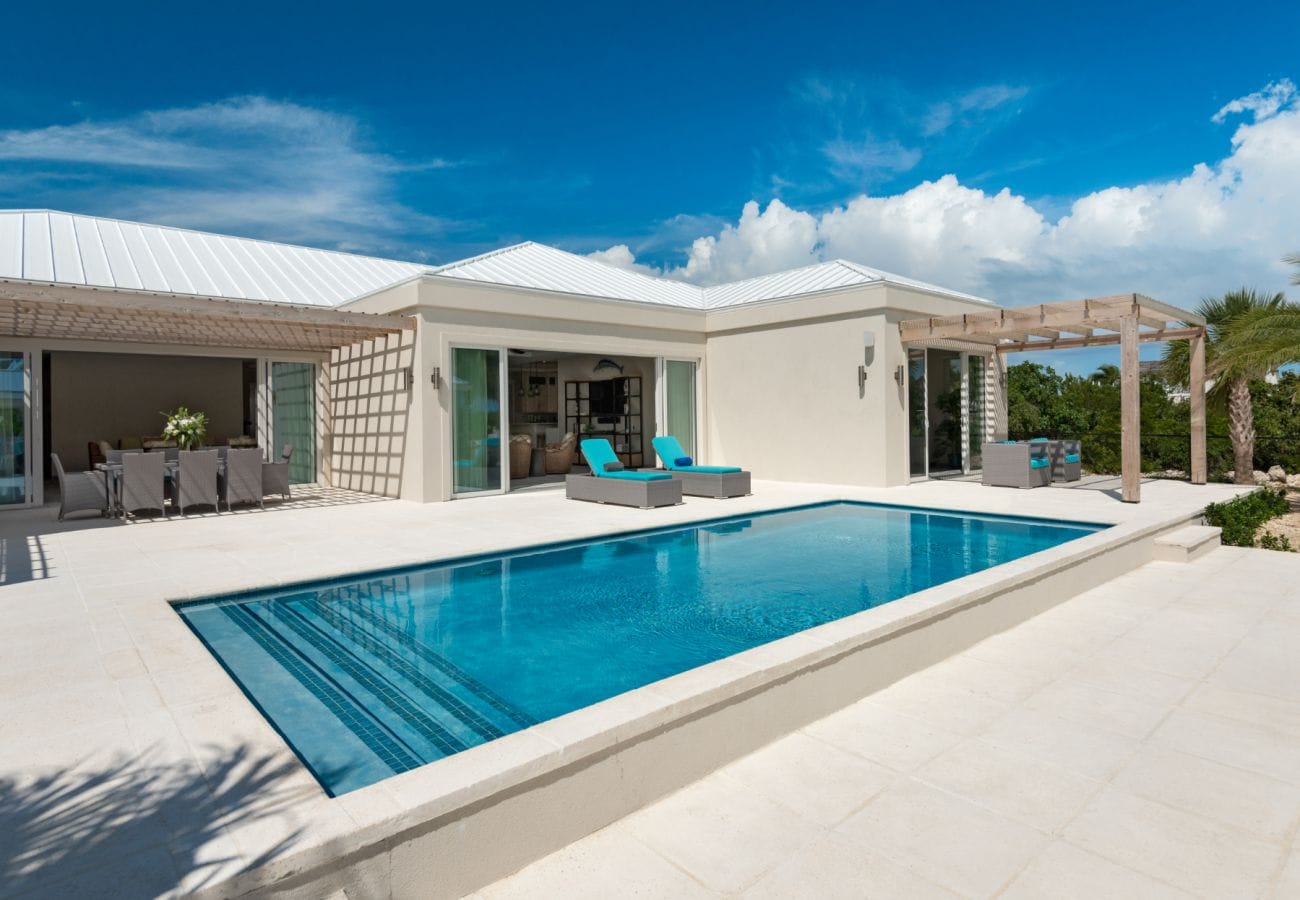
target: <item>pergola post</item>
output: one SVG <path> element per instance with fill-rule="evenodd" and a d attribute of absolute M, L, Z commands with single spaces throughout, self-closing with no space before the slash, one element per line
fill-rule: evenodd
<path fill-rule="evenodd" d="M 1123 502 L 1136 503 L 1140 501 L 1141 460 L 1140 453 L 1140 398 L 1138 318 L 1134 311 L 1123 316 L 1120 322 L 1121 369 L 1121 434 L 1122 498 Z"/>
<path fill-rule="evenodd" d="M 1198 334 L 1189 340 L 1190 438 L 1190 479 L 1192 484 L 1205 484 L 1207 480 L 1205 386 L 1205 332 L 1202 328 Z"/>

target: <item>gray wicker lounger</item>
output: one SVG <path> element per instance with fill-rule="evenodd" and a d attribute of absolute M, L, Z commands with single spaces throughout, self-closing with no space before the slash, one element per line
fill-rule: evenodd
<path fill-rule="evenodd" d="M 650 508 L 677 505 L 682 502 L 683 484 L 666 473 L 632 471 L 624 471 L 608 441 L 604 439 L 588 439 L 581 442 L 581 451 L 591 469 L 591 475 L 570 474 L 566 478 L 566 497 L 570 499 L 643 508 Z"/>
<path fill-rule="evenodd" d="M 736 467 L 694 465 L 674 436 L 666 435 L 656 437 L 651 441 L 655 451 L 668 473 L 675 479 L 681 481 L 683 494 L 720 499 L 749 495 L 751 491 L 751 473 Z"/>

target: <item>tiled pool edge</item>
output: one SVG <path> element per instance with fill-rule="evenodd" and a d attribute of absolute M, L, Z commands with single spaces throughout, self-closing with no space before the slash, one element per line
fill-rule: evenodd
<path fill-rule="evenodd" d="M 1119 525 L 1022 560 L 924 591 L 879 608 L 814 628 L 631 692 L 330 801 L 346 804 L 352 819 L 367 823 L 346 834 L 293 852 L 203 891 L 204 896 L 239 896 L 252 893 L 313 897 L 325 892 L 385 884 L 393 896 L 460 896 L 495 880 L 703 776 L 730 761 L 1074 596 L 1152 560 L 1154 536 L 1199 517 L 1189 515 L 1145 525 Z"/>

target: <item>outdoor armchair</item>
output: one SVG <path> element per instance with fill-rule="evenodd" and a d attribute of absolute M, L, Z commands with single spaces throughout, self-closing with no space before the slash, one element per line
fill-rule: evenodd
<path fill-rule="evenodd" d="M 982 481 L 983 485 L 1023 488 L 1045 487 L 1050 483 L 1052 470 L 1049 444 L 1045 441 L 1009 442 L 988 443 L 982 444 Z"/>
<path fill-rule="evenodd" d="M 56 453 L 51 453 L 51 461 L 56 474 L 60 492 L 60 506 L 57 520 L 63 521 L 67 513 L 94 510 L 102 515 L 106 513 L 109 507 L 104 479 L 92 472 L 65 473 L 61 460 Z"/>

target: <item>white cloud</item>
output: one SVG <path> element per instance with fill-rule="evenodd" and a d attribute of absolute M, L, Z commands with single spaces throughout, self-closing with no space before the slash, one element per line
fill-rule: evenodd
<path fill-rule="evenodd" d="M 1212 117 L 1212 121 L 1219 123 L 1225 121 L 1228 116 L 1248 112 L 1253 113 L 1255 122 L 1270 118 L 1292 103 L 1296 96 L 1296 86 L 1291 80 L 1285 78 L 1269 84 L 1262 90 L 1231 101 L 1225 105 Z"/>
<path fill-rule="evenodd" d="M 1028 87 L 1000 84 L 977 87 L 950 101 L 941 101 L 930 106 L 922 123 L 922 133 L 928 137 L 944 132 L 954 124 L 970 125 L 982 119 L 983 115 L 1025 97 L 1029 91 Z"/>
<path fill-rule="evenodd" d="M 453 163 L 438 158 L 408 162 L 368 149 L 354 117 L 314 107 L 252 95 L 188 107 L 152 111 L 120 119 L 0 132 L 0 159 L 37 170 L 24 187 L 29 195 L 39 186 L 58 185 L 57 197 L 78 203 L 78 210 L 343 249 L 403 246 L 402 237 L 416 228 L 430 235 L 440 232 L 446 223 L 415 212 L 396 200 L 398 173 L 450 167 Z M 90 169 L 114 168 L 113 187 L 104 187 L 102 179 L 86 177 Z"/>
<path fill-rule="evenodd" d="M 1300 99 L 1290 82 L 1281 82 L 1225 106 L 1216 119 L 1243 112 L 1252 117 L 1235 128 L 1227 154 L 1219 161 L 1196 165 L 1182 178 L 1100 190 L 1079 198 L 1054 222 L 1024 198 L 1005 189 L 992 193 L 962 185 L 954 174 L 923 182 L 904 192 L 886 196 L 861 195 L 823 212 L 802 211 L 773 200 L 764 211 L 753 201 L 745 205 L 738 222 L 692 241 L 685 264 L 669 273 L 698 283 L 714 283 L 840 257 L 1014 304 L 1138 290 L 1180 305 L 1194 305 L 1201 297 L 1249 284 L 1273 290 L 1285 286 L 1290 271 L 1280 257 L 1300 250 Z"/>
<path fill-rule="evenodd" d="M 635 261 L 635 257 L 628 244 L 618 244 L 603 250 L 597 250 L 586 255 L 591 258 L 609 265 L 654 276 L 658 276 L 662 274 L 661 270 Z"/>

